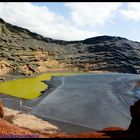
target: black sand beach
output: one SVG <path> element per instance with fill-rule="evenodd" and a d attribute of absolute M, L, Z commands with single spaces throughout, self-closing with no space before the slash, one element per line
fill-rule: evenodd
<path fill-rule="evenodd" d="M 49 90 L 43 91 L 41 96 L 36 99 L 32 100 L 28 100 L 20 99 L 13 97 L 1 94 L 0 95 L 6 107 L 16 110 L 20 110 L 21 112 L 26 113 L 32 114 L 41 118 L 59 127 L 63 132 L 70 133 L 91 131 L 100 130 L 106 127 L 115 126 L 121 127 L 125 129 L 129 126 L 131 119 L 129 109 L 130 105 L 134 103 L 135 101 L 139 99 L 135 92 L 135 81 L 140 79 L 140 75 L 130 74 L 108 73 L 104 74 L 89 74 L 83 75 L 83 74 L 72 76 L 64 77 L 66 76 L 58 77 L 53 77 L 51 81 L 43 81 L 49 84 Z M 22 101 L 22 106 L 20 106 L 20 101 Z"/>

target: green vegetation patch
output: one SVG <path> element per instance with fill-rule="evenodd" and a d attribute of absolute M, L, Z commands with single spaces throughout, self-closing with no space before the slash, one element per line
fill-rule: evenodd
<path fill-rule="evenodd" d="M 52 76 L 67 76 L 76 74 L 74 73 L 47 73 L 45 74 L 44 74 L 37 76 L 33 78 L 27 78 L 19 79 L 8 81 L 1 83 L 0 84 L 0 93 L 6 94 L 12 96 L 25 99 L 33 99 L 39 97 L 41 95 L 41 91 L 45 91 L 43 90 L 48 89 L 48 85 L 41 81 L 47 80 L 51 80 Z"/>

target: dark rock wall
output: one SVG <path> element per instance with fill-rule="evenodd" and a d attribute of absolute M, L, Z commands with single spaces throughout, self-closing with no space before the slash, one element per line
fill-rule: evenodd
<path fill-rule="evenodd" d="M 65 64 L 64 68 L 71 70 L 75 69 L 79 71 L 91 71 L 100 70 L 120 72 L 131 73 L 140 73 L 140 43 L 128 40 L 124 38 L 119 37 L 107 36 L 102 36 L 86 39 L 82 41 L 70 41 L 56 40 L 49 38 L 44 37 L 35 33 L 33 33 L 26 29 L 11 25 L 11 24 L 7 23 L 0 18 L 0 60 L 4 60 L 10 64 L 14 71 L 18 71 L 18 72 L 22 71 L 22 66 L 28 65 L 28 69 L 32 71 L 32 73 L 37 72 L 36 70 L 39 66 L 40 58 L 37 58 L 35 54 L 36 51 L 41 51 L 42 53 L 46 52 L 46 56 L 41 60 L 44 61 L 55 60 L 61 63 Z M 51 69 L 56 69 L 52 65 Z"/>

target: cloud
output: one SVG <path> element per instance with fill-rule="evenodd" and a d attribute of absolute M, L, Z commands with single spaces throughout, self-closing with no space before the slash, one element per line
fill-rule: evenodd
<path fill-rule="evenodd" d="M 127 9 L 124 9 L 120 10 L 120 12 L 126 19 L 130 20 L 139 21 L 140 19 L 140 3 L 135 3 L 137 2 L 133 3 L 129 3 L 126 8 Z"/>
<path fill-rule="evenodd" d="M 66 3 L 65 5 L 71 9 L 71 14 L 70 12 L 71 18 L 73 21 L 74 22 L 78 25 L 83 26 L 90 26 L 103 25 L 107 22 L 111 20 L 112 17 L 113 19 L 114 14 L 117 10 L 122 4 L 123 3 L 110 3 L 112 2 L 105 3 L 107 2 L 99 3 L 98 2 L 92 3 L 81 3 L 77 2 L 79 3 Z"/>
<path fill-rule="evenodd" d="M 93 27 L 93 25 L 99 26 L 100 25 L 104 25 L 114 17 L 114 14 L 117 10 L 120 7 L 121 3 L 65 3 L 65 7 L 66 5 L 69 10 L 69 17 L 68 15 L 66 19 L 64 15 L 57 13 L 51 10 L 45 6 L 40 6 L 25 2 L 26 3 L 16 3 L 12 2 L 8 3 L 6 2 L 4 3 L 0 3 L 0 17 L 2 18 L 6 21 L 10 23 L 21 27 L 26 28 L 33 32 L 35 32 L 44 36 L 53 38 L 57 39 L 68 40 L 79 40 L 87 38 L 96 36 L 103 35 L 103 32 L 102 34 L 95 31 L 96 28 Z"/>
<path fill-rule="evenodd" d="M 55 38 L 56 39 L 71 40 L 75 40 L 84 39 L 88 37 L 94 36 L 98 36 L 99 34 L 99 33 L 92 31 L 91 31 L 80 29 L 76 27 L 70 22 L 65 20 L 63 16 L 52 11 L 50 11 L 45 5 L 44 7 L 40 6 L 33 5 L 32 3 L 0 3 L 0 17 L 4 19 L 6 21 L 12 24 L 20 26 L 28 29 L 34 32 L 36 32 L 47 37 Z"/>

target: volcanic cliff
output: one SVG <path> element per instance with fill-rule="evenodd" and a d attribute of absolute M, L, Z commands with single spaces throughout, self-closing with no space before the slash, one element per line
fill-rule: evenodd
<path fill-rule="evenodd" d="M 140 43 L 129 40 L 125 38 L 110 36 L 103 36 L 95 37 L 79 41 L 69 41 L 57 40 L 41 36 L 40 34 L 30 32 L 29 30 L 6 23 L 3 19 L 0 19 L 0 75 L 8 73 L 24 74 L 26 75 L 54 70 L 55 71 L 69 70 L 70 71 L 84 71 L 88 72 L 97 71 L 109 71 L 113 72 L 136 73 L 140 73 Z"/>

